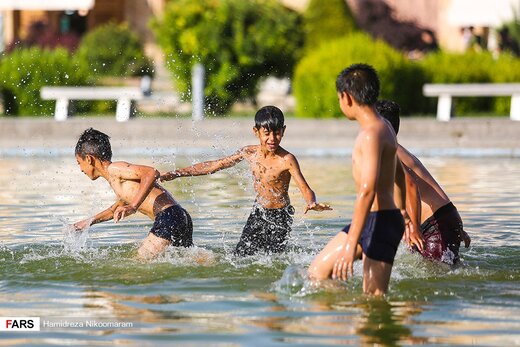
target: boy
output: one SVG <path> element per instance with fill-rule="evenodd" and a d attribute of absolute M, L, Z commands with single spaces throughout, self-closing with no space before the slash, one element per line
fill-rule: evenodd
<path fill-rule="evenodd" d="M 354 145 L 352 157 L 352 170 L 357 192 L 352 222 L 336 235 L 313 260 L 308 271 L 311 278 L 319 280 L 330 278 L 340 278 L 344 280 L 353 275 L 353 263 L 362 253 L 363 265 L 363 292 L 372 295 L 383 295 L 387 290 L 396 251 L 405 229 L 404 218 L 404 194 L 400 196 L 400 210 L 394 201 L 394 187 L 397 159 L 396 155 L 397 143 L 395 135 L 386 122 L 376 111 L 375 106 L 379 93 L 380 83 L 376 72 L 371 66 L 364 64 L 354 64 L 342 71 L 338 77 L 336 83 L 340 108 L 348 119 L 357 121 L 361 125 Z M 405 192 L 404 180 L 398 180 L 400 191 Z"/>
<path fill-rule="evenodd" d="M 460 243 L 464 240 L 465 248 L 469 247 L 471 241 L 469 236 L 463 229 L 463 224 L 460 216 L 456 208 L 438 183 L 419 160 L 405 148 L 398 144 L 397 155 L 405 168 L 406 173 L 416 181 L 420 194 L 420 235 L 424 240 L 424 247 L 418 249 L 425 258 L 444 262 L 451 265 L 459 262 L 459 253 Z M 390 122 L 396 134 L 399 130 L 400 120 L 400 108 L 397 103 L 387 100 L 377 101 L 376 108 L 379 113 Z"/>
<path fill-rule="evenodd" d="M 170 245 L 188 247 L 192 246 L 192 223 L 190 215 L 182 208 L 166 190 L 155 182 L 160 174 L 153 168 L 148 166 L 136 165 L 120 161 L 116 162 L 111 162 L 112 152 L 108 135 L 94 129 L 90 128 L 83 132 L 78 141 L 75 150 L 76 159 L 82 172 L 92 180 L 102 177 L 106 179 L 116 194 L 118 201 L 110 207 L 90 218 L 74 223 L 76 230 L 81 230 L 91 225 L 113 219 L 115 223 L 127 216 L 139 211 L 154 221 L 153 227 L 138 250 L 138 256 L 142 259 L 148 260 L 156 257 L 160 254 Z"/>
<path fill-rule="evenodd" d="M 310 210 L 322 211 L 331 209 L 328 205 L 316 203 L 315 193 L 311 189 L 302 174 L 296 157 L 280 146 L 286 127 L 284 123 L 284 116 L 281 110 L 274 106 L 265 106 L 256 113 L 253 131 L 261 144 L 244 147 L 226 158 L 196 164 L 192 166 L 165 173 L 160 176 L 161 181 L 167 181 L 180 177 L 206 175 L 231 167 L 245 159 L 249 164 L 253 175 L 256 198 L 253 209 L 248 219 L 234 253 L 240 256 L 252 255 L 260 251 L 271 253 L 279 253 L 284 251 L 286 247 L 293 220 L 294 209 L 290 204 L 288 192 L 291 177 L 293 177 L 307 203 L 304 213 Z"/>

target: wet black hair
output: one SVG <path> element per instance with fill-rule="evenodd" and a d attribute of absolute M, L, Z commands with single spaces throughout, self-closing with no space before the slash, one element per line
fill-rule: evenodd
<path fill-rule="evenodd" d="M 396 102 L 389 100 L 378 100 L 376 103 L 376 109 L 379 114 L 390 122 L 394 130 L 396 135 L 397 135 L 399 131 L 400 121 L 400 106 Z"/>
<path fill-rule="evenodd" d="M 270 131 L 278 131 L 283 129 L 284 125 L 284 116 L 282 111 L 278 108 L 274 106 L 264 106 L 258 110 L 255 116 L 255 126 L 257 129 L 264 128 Z"/>
<path fill-rule="evenodd" d="M 75 150 L 75 154 L 79 156 L 83 159 L 88 155 L 91 155 L 101 160 L 107 161 L 111 161 L 112 153 L 109 136 L 99 131 L 92 128 L 87 128 L 82 134 L 78 140 Z"/>
<path fill-rule="evenodd" d="M 372 66 L 365 64 L 353 64 L 342 71 L 338 76 L 336 82 L 336 88 L 338 93 L 347 93 L 355 99 L 359 104 L 366 105 L 374 105 L 379 97 L 380 83 L 376 70 Z"/>

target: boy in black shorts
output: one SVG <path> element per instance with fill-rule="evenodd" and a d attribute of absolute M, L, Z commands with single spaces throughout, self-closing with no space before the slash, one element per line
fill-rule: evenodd
<path fill-rule="evenodd" d="M 90 218 L 74 223 L 76 230 L 82 230 L 91 225 L 113 219 L 115 223 L 127 216 L 139 211 L 154 221 L 152 228 L 138 250 L 139 257 L 146 260 L 155 258 L 160 254 L 170 245 L 188 247 L 192 246 L 192 223 L 190 215 L 176 202 L 169 192 L 155 182 L 160 174 L 152 167 L 132 164 L 120 161 L 116 162 L 111 162 L 112 152 L 109 137 L 101 132 L 89 127 L 80 137 L 75 148 L 75 156 L 82 172 L 92 180 L 102 177 L 106 179 L 118 197 L 118 201 L 110 207 Z"/>
<path fill-rule="evenodd" d="M 317 203 L 315 194 L 310 188 L 302 174 L 296 157 L 280 146 L 285 131 L 284 116 L 281 110 L 274 106 L 265 106 L 256 113 L 253 131 L 255 135 L 259 140 L 259 145 L 245 146 L 230 156 L 220 159 L 196 164 L 192 166 L 161 174 L 160 180 L 165 181 L 172 180 L 180 177 L 206 175 L 231 167 L 245 159 L 249 164 L 254 178 L 254 187 L 256 194 L 255 204 L 244 228 L 240 239 L 235 249 L 235 254 L 241 256 L 252 255 L 260 251 L 271 253 L 283 252 L 286 247 L 293 220 L 294 210 L 290 203 L 288 192 L 290 180 L 294 179 L 307 203 L 304 213 L 310 210 L 322 211 L 331 209 L 328 205 Z"/>

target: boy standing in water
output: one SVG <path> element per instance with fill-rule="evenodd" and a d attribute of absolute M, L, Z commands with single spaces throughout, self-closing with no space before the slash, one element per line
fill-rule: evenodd
<path fill-rule="evenodd" d="M 256 198 L 253 209 L 248 219 L 234 253 L 240 256 L 252 255 L 260 251 L 271 253 L 283 252 L 286 247 L 293 220 L 294 209 L 290 204 L 288 192 L 291 177 L 293 177 L 307 203 L 305 213 L 309 210 L 323 211 L 331 209 L 328 205 L 316 203 L 315 193 L 311 189 L 302 174 L 296 157 L 279 146 L 285 132 L 284 116 L 281 110 L 274 106 L 265 106 L 256 113 L 253 131 L 261 144 L 244 147 L 226 158 L 196 164 L 192 166 L 162 174 L 160 179 L 165 182 L 180 177 L 206 175 L 234 166 L 245 159 L 249 164 L 253 175 Z"/>
<path fill-rule="evenodd" d="M 115 223 L 127 216 L 139 211 L 154 221 L 152 228 L 138 250 L 139 257 L 146 260 L 153 259 L 162 253 L 170 245 L 188 247 L 192 246 L 192 223 L 190 215 L 176 202 L 169 192 L 155 182 L 160 175 L 153 167 L 132 164 L 120 161 L 116 162 L 111 162 L 112 152 L 108 135 L 94 129 L 90 128 L 83 132 L 78 141 L 75 150 L 76 159 L 82 172 L 92 180 L 102 177 L 107 180 L 118 199 L 112 206 L 90 218 L 74 223 L 76 230 L 82 230 L 91 225 L 113 219 Z"/>
<path fill-rule="evenodd" d="M 376 72 L 371 66 L 364 64 L 354 64 L 342 71 L 338 77 L 336 83 L 340 108 L 348 119 L 357 121 L 361 125 L 354 145 L 352 157 L 352 170 L 357 192 L 352 222 L 336 235 L 313 260 L 308 271 L 311 278 L 319 280 L 330 278 L 340 278 L 344 280 L 353 275 L 353 262 L 361 256 L 363 260 L 363 289 L 365 293 L 373 295 L 384 295 L 387 291 L 394 258 L 405 228 L 403 216 L 406 214 L 402 195 L 400 200 L 402 211 L 394 203 L 394 187 L 397 159 L 396 155 L 397 143 L 395 135 L 384 119 L 376 112 L 375 105 L 379 94 L 380 82 Z M 405 192 L 404 180 L 398 181 L 401 192 Z"/>
<path fill-rule="evenodd" d="M 451 265 L 459 261 L 459 250 L 461 242 L 464 241 L 465 247 L 469 247 L 471 240 L 469 236 L 463 229 L 463 223 L 457 210 L 442 188 L 420 161 L 412 154 L 402 146 L 398 144 L 397 155 L 404 167 L 406 173 L 416 181 L 419 191 L 421 207 L 419 215 L 421 236 L 424 240 L 424 248 L 418 250 L 425 258 L 444 262 Z M 400 120 L 400 108 L 397 103 L 387 100 L 377 101 L 376 108 L 379 113 L 390 122 L 396 134 L 399 130 Z"/>

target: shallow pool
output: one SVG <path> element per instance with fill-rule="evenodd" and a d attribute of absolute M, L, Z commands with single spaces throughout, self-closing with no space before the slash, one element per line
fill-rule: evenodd
<path fill-rule="evenodd" d="M 389 293 L 386 299 L 370 299 L 362 295 L 360 264 L 356 264 L 356 278 L 346 283 L 330 283 L 327 289 L 317 290 L 310 288 L 304 277 L 306 267 L 328 239 L 347 223 L 352 213 L 354 194 L 349 157 L 309 157 L 299 158 L 303 173 L 321 201 L 330 203 L 335 211 L 302 214 L 303 200 L 296 187 L 291 186 L 291 198 L 297 211 L 289 251 L 281 256 L 237 259 L 231 255 L 254 200 L 247 168 L 242 166 L 210 176 L 175 180 L 165 185 L 193 216 L 195 248 L 186 250 L 171 249 L 157 261 L 146 264 L 134 260 L 136 246 L 145 236 L 152 223 L 144 217 L 136 215 L 116 225 L 110 222 L 96 225 L 83 235 L 69 234 L 67 225 L 110 206 L 114 196 L 105 180 L 91 181 L 80 172 L 73 156 L 11 156 L 1 158 L 0 177 L 0 316 L 40 316 L 41 332 L 4 332 L 0 334 L 0 345 L 154 345 L 162 344 L 271 346 L 276 345 L 355 345 L 370 344 L 393 345 L 520 345 L 520 199 L 518 178 L 520 159 L 486 159 L 440 157 L 422 159 L 456 204 L 472 239 L 472 248 L 462 250 L 463 265 L 455 268 L 426 261 L 401 247 L 394 266 Z M 162 170 L 206 159 L 202 157 L 129 156 L 124 160 L 155 166 Z"/>

